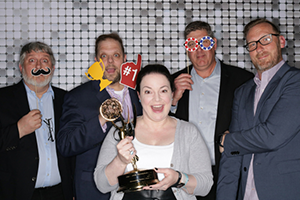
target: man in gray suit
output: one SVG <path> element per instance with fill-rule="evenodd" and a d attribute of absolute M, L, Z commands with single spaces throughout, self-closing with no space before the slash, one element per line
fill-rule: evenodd
<path fill-rule="evenodd" d="M 292 200 L 299 199 L 300 193 L 299 187 L 300 183 L 300 108 L 299 104 L 300 100 L 300 70 L 290 66 L 282 59 L 281 50 L 285 45 L 285 39 L 280 33 L 278 28 L 271 22 L 265 19 L 256 19 L 247 24 L 244 30 L 244 35 L 247 43 L 246 48 L 257 71 L 255 78 L 251 80 L 236 90 L 232 115 L 232 119 L 229 132 L 220 137 L 220 141 L 222 155 L 220 164 L 219 179 L 217 191 L 217 200 L 231 200 L 235 199 L 242 200 Z"/>

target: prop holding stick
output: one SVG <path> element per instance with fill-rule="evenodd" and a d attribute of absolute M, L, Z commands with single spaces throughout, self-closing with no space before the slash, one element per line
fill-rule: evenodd
<path fill-rule="evenodd" d="M 51 74 L 51 70 L 48 66 L 47 69 L 48 71 L 43 70 L 45 69 L 39 69 L 35 70 L 35 68 L 31 70 L 31 74 L 34 78 L 34 82 L 36 97 L 36 106 L 38 110 L 39 108 L 38 104 L 37 89 L 37 83 L 36 78 L 41 75 L 47 76 Z"/>

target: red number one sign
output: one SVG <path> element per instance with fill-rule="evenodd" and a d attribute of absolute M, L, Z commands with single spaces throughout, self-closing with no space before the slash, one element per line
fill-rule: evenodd
<path fill-rule="evenodd" d="M 121 66 L 121 78 L 120 83 L 129 87 L 133 89 L 135 89 L 136 85 L 136 81 L 138 73 L 140 72 L 141 66 L 142 58 L 140 54 L 138 54 L 137 64 L 136 62 L 136 64 L 132 62 L 123 63 Z"/>

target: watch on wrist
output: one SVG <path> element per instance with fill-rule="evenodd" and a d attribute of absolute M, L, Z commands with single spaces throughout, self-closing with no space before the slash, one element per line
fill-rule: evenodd
<path fill-rule="evenodd" d="M 180 180 L 182 180 L 182 176 L 181 172 L 177 171 L 176 171 L 178 174 L 178 179 L 176 183 L 172 186 L 171 187 L 181 188 L 182 187 L 186 184 Z"/>
<path fill-rule="evenodd" d="M 224 147 L 222 144 L 222 141 L 224 133 L 222 134 L 221 134 L 218 136 L 217 143 L 219 146 Z"/>

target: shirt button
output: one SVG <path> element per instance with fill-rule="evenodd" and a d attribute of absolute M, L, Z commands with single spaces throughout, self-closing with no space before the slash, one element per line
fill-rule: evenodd
<path fill-rule="evenodd" d="M 173 167 L 173 164 L 171 162 L 170 166 Z"/>

